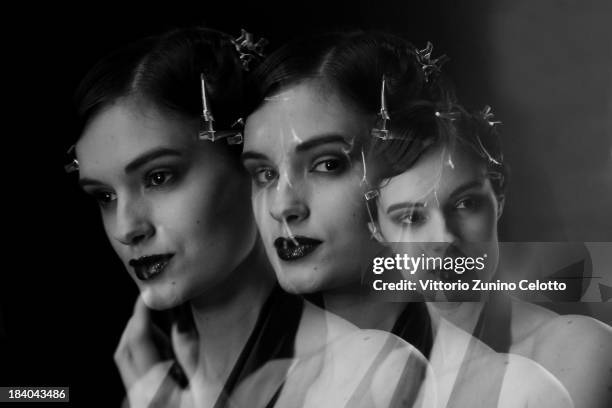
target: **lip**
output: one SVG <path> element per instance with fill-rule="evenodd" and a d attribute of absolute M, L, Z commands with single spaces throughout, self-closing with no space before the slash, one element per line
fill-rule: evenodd
<path fill-rule="evenodd" d="M 137 278 L 143 281 L 146 281 L 154 278 L 162 273 L 169 263 L 174 254 L 157 254 L 144 256 L 139 258 L 130 260 L 129 264 L 134 270 Z"/>
<path fill-rule="evenodd" d="M 313 252 L 323 241 L 311 238 L 300 236 L 296 236 L 292 238 L 279 237 L 273 242 L 279 258 L 284 261 L 294 261 L 302 258 Z"/>

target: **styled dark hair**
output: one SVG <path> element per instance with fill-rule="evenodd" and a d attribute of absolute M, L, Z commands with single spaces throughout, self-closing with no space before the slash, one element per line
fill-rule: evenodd
<path fill-rule="evenodd" d="M 430 101 L 421 100 L 409 104 L 403 109 L 396 111 L 390 122 L 391 139 L 387 140 L 376 139 L 371 143 L 367 160 L 372 166 L 369 180 L 370 186 L 377 187 L 384 180 L 401 174 L 410 169 L 426 151 L 436 145 L 450 146 L 463 145 L 474 153 L 474 158 L 485 166 L 495 194 L 500 198 L 505 194 L 509 172 L 503 157 L 500 134 L 497 125 L 490 121 L 486 111 L 469 111 L 454 102 L 444 111 Z"/>
<path fill-rule="evenodd" d="M 200 75 L 205 74 L 209 107 L 214 117 L 216 129 L 229 129 L 238 118 L 244 116 L 244 89 L 245 77 L 240 59 L 230 36 L 215 30 L 198 27 L 176 29 L 163 34 L 142 39 L 123 48 L 109 55 L 94 66 L 79 85 L 75 96 L 81 130 L 102 109 L 120 98 L 133 96 L 141 97 L 170 112 L 198 119 L 202 111 Z"/>
<path fill-rule="evenodd" d="M 248 86 L 248 111 L 252 112 L 270 95 L 305 81 L 316 80 L 340 96 L 342 101 L 350 104 L 361 113 L 374 116 L 379 113 L 381 106 L 381 81 L 385 78 L 385 92 L 387 109 L 390 119 L 388 127 L 391 138 L 384 140 L 372 136 L 358 144 L 366 153 L 367 181 L 371 187 L 377 188 L 383 180 L 400 174 L 411 168 L 427 149 L 436 144 L 464 143 L 472 147 L 486 165 L 496 194 L 500 197 L 504 194 L 508 172 L 503 160 L 496 126 L 491 126 L 484 115 L 465 111 L 457 102 L 452 84 L 438 69 L 429 67 L 426 75 L 423 65 L 423 51 L 419 52 L 410 42 L 393 34 L 371 31 L 352 31 L 320 34 L 299 39 L 285 45 L 274 53 L 253 73 Z"/>
<path fill-rule="evenodd" d="M 363 113 L 375 115 L 380 109 L 381 80 L 385 76 L 387 103 L 391 110 L 415 99 L 446 99 L 453 93 L 444 86 L 440 85 L 446 82 L 440 77 L 437 81 L 427 80 L 417 59 L 417 50 L 410 42 L 398 36 L 389 33 L 373 31 L 353 31 L 324 33 L 300 38 L 283 46 L 267 58 L 254 72 L 249 82 L 248 105 L 249 112 L 255 110 L 267 97 L 281 90 L 308 80 L 318 80 L 338 94 L 344 102 L 352 104 L 354 108 Z"/>

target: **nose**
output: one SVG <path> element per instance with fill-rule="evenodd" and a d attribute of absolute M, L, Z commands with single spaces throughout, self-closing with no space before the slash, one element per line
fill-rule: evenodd
<path fill-rule="evenodd" d="M 450 245 L 456 243 L 458 237 L 454 233 L 450 224 L 450 219 L 449 221 L 439 209 L 435 211 L 432 211 L 430 215 L 428 240 L 431 244 L 431 248 L 437 253 L 443 254 Z"/>
<path fill-rule="evenodd" d="M 279 186 L 273 191 L 274 197 L 270 210 L 270 215 L 277 221 L 281 223 L 285 222 L 290 225 L 298 223 L 308 218 L 311 213 L 304 197 L 303 191 L 297 186 L 282 177 L 279 181 Z"/>
<path fill-rule="evenodd" d="M 150 221 L 148 206 L 142 200 L 134 199 L 126 199 L 128 200 L 118 201 L 117 213 L 115 221 L 115 232 L 114 230 L 115 239 L 125 245 L 132 246 L 137 245 L 145 241 L 154 235 L 155 231 L 154 225 Z"/>

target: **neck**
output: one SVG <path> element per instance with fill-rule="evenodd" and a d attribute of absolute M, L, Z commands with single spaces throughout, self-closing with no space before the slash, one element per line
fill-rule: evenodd
<path fill-rule="evenodd" d="M 215 287 L 213 293 L 207 293 L 191 301 L 191 306 L 195 325 L 199 338 L 199 363 L 204 375 L 223 381 L 227 378 L 254 327 L 262 307 L 274 285 L 274 276 L 268 263 L 260 241 L 258 241 L 251 252 L 243 262 L 230 274 L 230 278 L 220 286 Z"/>
<path fill-rule="evenodd" d="M 333 290 L 327 291 L 323 294 L 326 309 L 352 323 L 361 329 L 376 329 L 390 332 L 405 306 L 403 302 L 385 299 L 378 293 L 372 290 L 372 283 L 366 277 L 365 281 Z M 372 274 L 366 274 L 369 278 Z"/>
<path fill-rule="evenodd" d="M 443 319 L 451 323 L 466 332 L 472 334 L 476 325 L 483 306 L 483 302 L 426 302 L 434 330 L 436 332 L 441 320 Z"/>

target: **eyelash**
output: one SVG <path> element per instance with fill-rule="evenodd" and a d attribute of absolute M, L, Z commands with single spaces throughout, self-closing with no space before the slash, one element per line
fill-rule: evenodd
<path fill-rule="evenodd" d="M 144 183 L 145 187 L 150 188 L 159 188 L 171 183 L 175 180 L 176 174 L 174 171 L 169 170 L 165 169 L 166 170 L 155 170 L 150 172 L 146 175 L 144 179 Z M 165 175 L 166 177 L 160 184 L 155 184 L 154 179 L 157 175 Z"/>
<path fill-rule="evenodd" d="M 464 211 L 462 210 L 473 211 L 478 210 L 480 207 L 481 201 L 480 197 L 473 196 L 469 196 L 461 199 L 456 202 L 455 207 L 454 205 L 455 210 L 459 210 Z"/>
<path fill-rule="evenodd" d="M 412 210 L 408 211 L 402 213 L 395 218 L 396 223 L 406 225 L 415 226 L 423 223 L 427 220 L 427 216 L 419 211 Z"/>
<path fill-rule="evenodd" d="M 343 171 L 347 166 L 347 161 L 344 157 L 329 156 L 317 160 L 311 168 L 310 172 L 329 173 L 339 173 Z M 332 169 L 327 169 L 323 170 L 317 168 L 321 166 L 321 165 L 325 165 L 334 162 L 338 164 L 338 168 Z"/>
<path fill-rule="evenodd" d="M 427 221 L 428 217 L 424 214 L 417 210 L 410 210 L 393 217 L 395 223 L 410 226 L 417 226 Z M 456 202 L 453 208 L 456 211 L 477 211 L 480 207 L 481 201 L 479 197 L 469 196 L 461 199 Z"/>
<path fill-rule="evenodd" d="M 277 176 L 276 171 L 270 167 L 263 167 L 257 169 L 253 172 L 252 177 L 255 183 L 259 186 L 263 186 L 269 183 L 274 180 Z M 270 173 L 273 176 L 269 176 Z"/>
<path fill-rule="evenodd" d="M 177 176 L 176 172 L 169 170 L 154 170 L 145 175 L 143 181 L 145 188 L 157 189 L 162 188 L 175 181 Z M 101 208 L 105 209 L 109 207 L 113 201 L 117 199 L 116 193 L 109 191 L 96 191 L 91 193 L 91 195 Z M 159 175 L 164 175 L 166 178 L 160 182 L 155 181 L 155 177 Z"/>
<path fill-rule="evenodd" d="M 310 173 L 332 173 L 337 174 L 342 172 L 347 168 L 348 164 L 346 158 L 331 156 L 317 159 L 310 168 Z M 278 176 L 278 172 L 273 168 L 269 166 L 264 166 L 262 167 L 256 167 L 251 173 L 253 180 L 257 186 L 262 187 L 275 180 Z M 337 164 L 337 168 L 328 169 L 327 166 L 331 163 Z M 325 169 L 319 168 L 325 164 Z"/>
<path fill-rule="evenodd" d="M 98 204 L 101 208 L 107 208 L 112 202 L 116 200 L 116 193 L 108 191 L 101 191 L 99 192 L 95 192 L 91 194 L 94 199 Z"/>

